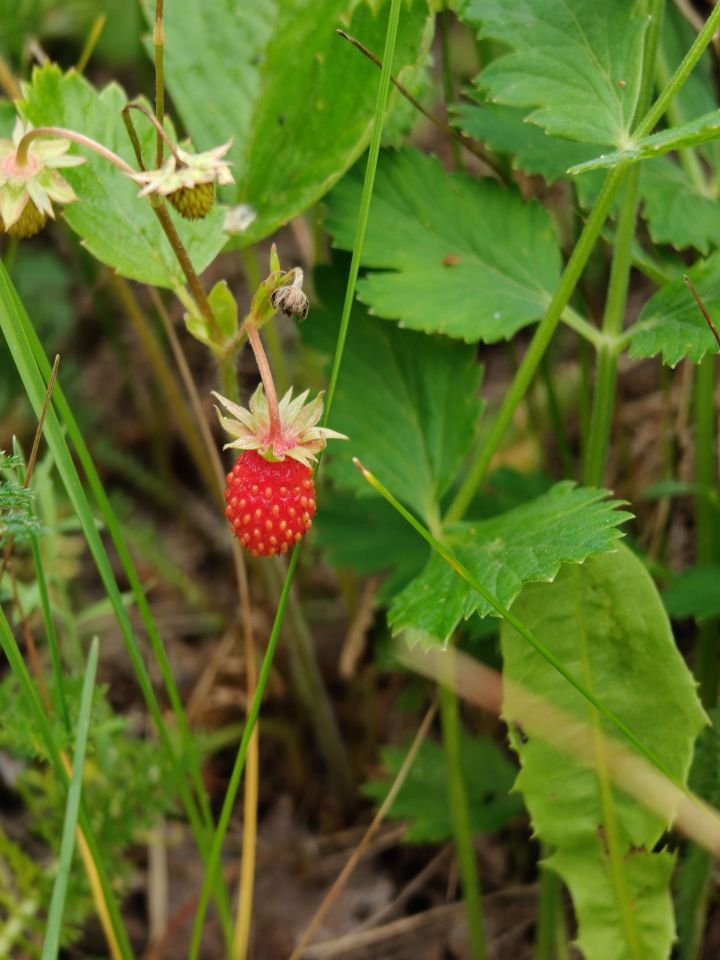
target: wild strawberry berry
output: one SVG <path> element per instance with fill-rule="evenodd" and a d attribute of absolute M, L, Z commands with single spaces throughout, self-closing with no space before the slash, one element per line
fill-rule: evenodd
<path fill-rule="evenodd" d="M 225 494 L 227 506 L 225 511 L 233 530 L 243 546 L 252 551 L 253 555 L 271 556 L 277 553 L 284 553 L 298 541 L 311 526 L 316 507 L 314 485 L 310 468 L 289 457 L 281 461 L 268 461 L 255 451 L 246 451 L 240 455 L 227 479 Z"/>
<path fill-rule="evenodd" d="M 174 208 L 186 219 L 201 219 L 208 215 L 214 204 L 215 194 L 215 184 L 226 185 L 234 182 L 229 163 L 222 159 L 231 146 L 231 141 L 202 153 L 192 153 L 175 145 L 162 166 L 155 170 L 136 172 L 131 178 L 143 185 L 140 196 L 158 195 L 167 197 Z"/>
<path fill-rule="evenodd" d="M 191 187 L 180 187 L 168 195 L 168 200 L 181 216 L 191 220 L 202 219 L 206 217 L 214 205 L 215 193 L 214 183 L 199 183 Z"/>
<path fill-rule="evenodd" d="M 216 397 L 231 416 L 226 418 L 217 410 L 222 425 L 236 439 L 225 446 L 243 451 L 227 477 L 226 498 L 226 516 L 241 544 L 256 555 L 267 556 L 285 552 L 296 544 L 311 526 L 316 507 L 314 484 L 310 465 L 329 438 L 345 438 L 340 434 L 317 425 L 322 413 L 322 395 L 306 404 L 307 391 L 293 400 L 291 389 L 276 406 L 276 417 L 272 423 L 266 397 L 261 384 L 252 396 L 248 410 L 216 393 Z"/>
<path fill-rule="evenodd" d="M 46 215 L 39 210 L 32 200 L 28 200 L 18 218 L 6 231 L 11 236 L 21 239 L 25 239 L 34 236 L 44 227 L 47 220 Z M 4 230 L 4 223 L 0 217 L 0 224 Z"/>

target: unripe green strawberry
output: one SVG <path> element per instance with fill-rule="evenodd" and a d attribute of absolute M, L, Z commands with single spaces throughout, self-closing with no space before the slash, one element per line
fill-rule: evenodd
<path fill-rule="evenodd" d="M 21 239 L 25 239 L 34 236 L 45 226 L 47 219 L 46 215 L 39 210 L 32 200 L 28 200 L 18 218 L 11 226 L 6 229 L 8 235 Z"/>
<path fill-rule="evenodd" d="M 172 205 L 184 218 L 192 220 L 205 218 L 211 210 L 214 204 L 215 192 L 214 183 L 199 183 L 191 187 L 180 187 L 168 195 L 168 200 Z"/>
<path fill-rule="evenodd" d="M 226 514 L 235 534 L 243 545 L 256 556 L 271 556 L 278 553 L 284 553 L 299 540 L 311 526 L 316 507 L 312 474 L 308 467 L 289 457 L 281 461 L 268 461 L 255 451 L 249 450 L 241 454 L 227 478 L 226 496 Z"/>

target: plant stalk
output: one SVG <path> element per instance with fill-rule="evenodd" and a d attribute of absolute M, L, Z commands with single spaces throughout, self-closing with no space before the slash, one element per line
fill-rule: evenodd
<path fill-rule="evenodd" d="M 462 884 L 471 954 L 474 960 L 486 960 L 487 955 L 477 859 L 473 841 L 469 808 L 462 766 L 460 711 L 457 697 L 452 687 L 441 685 L 438 691 L 445 758 L 447 770 L 449 801 L 459 868 Z"/>

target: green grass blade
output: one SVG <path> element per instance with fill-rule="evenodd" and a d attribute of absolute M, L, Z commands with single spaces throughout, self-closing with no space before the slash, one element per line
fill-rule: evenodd
<path fill-rule="evenodd" d="M 0 608 L 0 645 L 21 688 L 22 694 L 26 699 L 35 719 L 36 728 L 45 748 L 56 775 L 67 791 L 69 788 L 70 780 L 64 767 L 53 731 L 35 685 L 31 678 L 4 611 Z M 133 953 L 107 873 L 101 853 L 81 800 L 78 819 L 98 874 L 98 878 L 112 928 L 124 960 L 132 960 Z"/>
<path fill-rule="evenodd" d="M 153 622 L 145 596 L 120 532 L 120 528 L 60 386 L 56 383 L 52 404 L 47 413 L 44 434 L 69 498 L 77 515 L 119 626 L 142 693 L 157 730 L 161 746 L 167 756 L 176 789 L 185 809 L 201 857 L 205 860 L 207 845 L 206 828 L 185 776 L 185 767 L 190 765 L 194 781 L 200 781 L 196 752 L 186 723 L 179 723 L 184 755 L 178 757 L 156 696 L 107 554 L 97 529 L 82 481 L 75 466 L 62 428 L 55 412 L 56 407 L 77 451 L 108 528 L 118 538 L 115 542 L 130 580 L 164 678 L 175 692 L 171 697 L 183 719 L 184 715 L 162 643 Z M 4 266 L 0 265 L 0 328 L 8 344 L 30 402 L 37 414 L 42 407 L 46 391 L 44 376 L 49 376 L 50 368 L 41 346 Z M 232 934 L 228 896 L 222 876 L 218 875 L 216 888 L 224 933 L 228 941 Z"/>
<path fill-rule="evenodd" d="M 42 955 L 42 960 L 55 960 L 58 954 L 63 915 L 74 850 L 76 829 L 79 811 L 85 758 L 91 715 L 92 703 L 99 651 L 99 640 L 95 636 L 90 647 L 84 679 L 78 717 L 73 762 L 72 775 L 68 792 L 57 873 L 52 892 Z"/>

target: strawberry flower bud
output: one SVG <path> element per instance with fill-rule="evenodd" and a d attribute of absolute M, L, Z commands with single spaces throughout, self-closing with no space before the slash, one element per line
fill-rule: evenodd
<path fill-rule="evenodd" d="M 30 237 L 42 229 L 48 217 L 55 218 L 52 201 L 63 204 L 78 199 L 70 185 L 56 170 L 84 163 L 83 157 L 66 155 L 71 143 L 66 139 L 33 138 L 22 153 L 19 148 L 24 137 L 35 128 L 17 117 L 12 139 L 0 139 L 0 225 L 8 234 L 20 237 Z"/>

